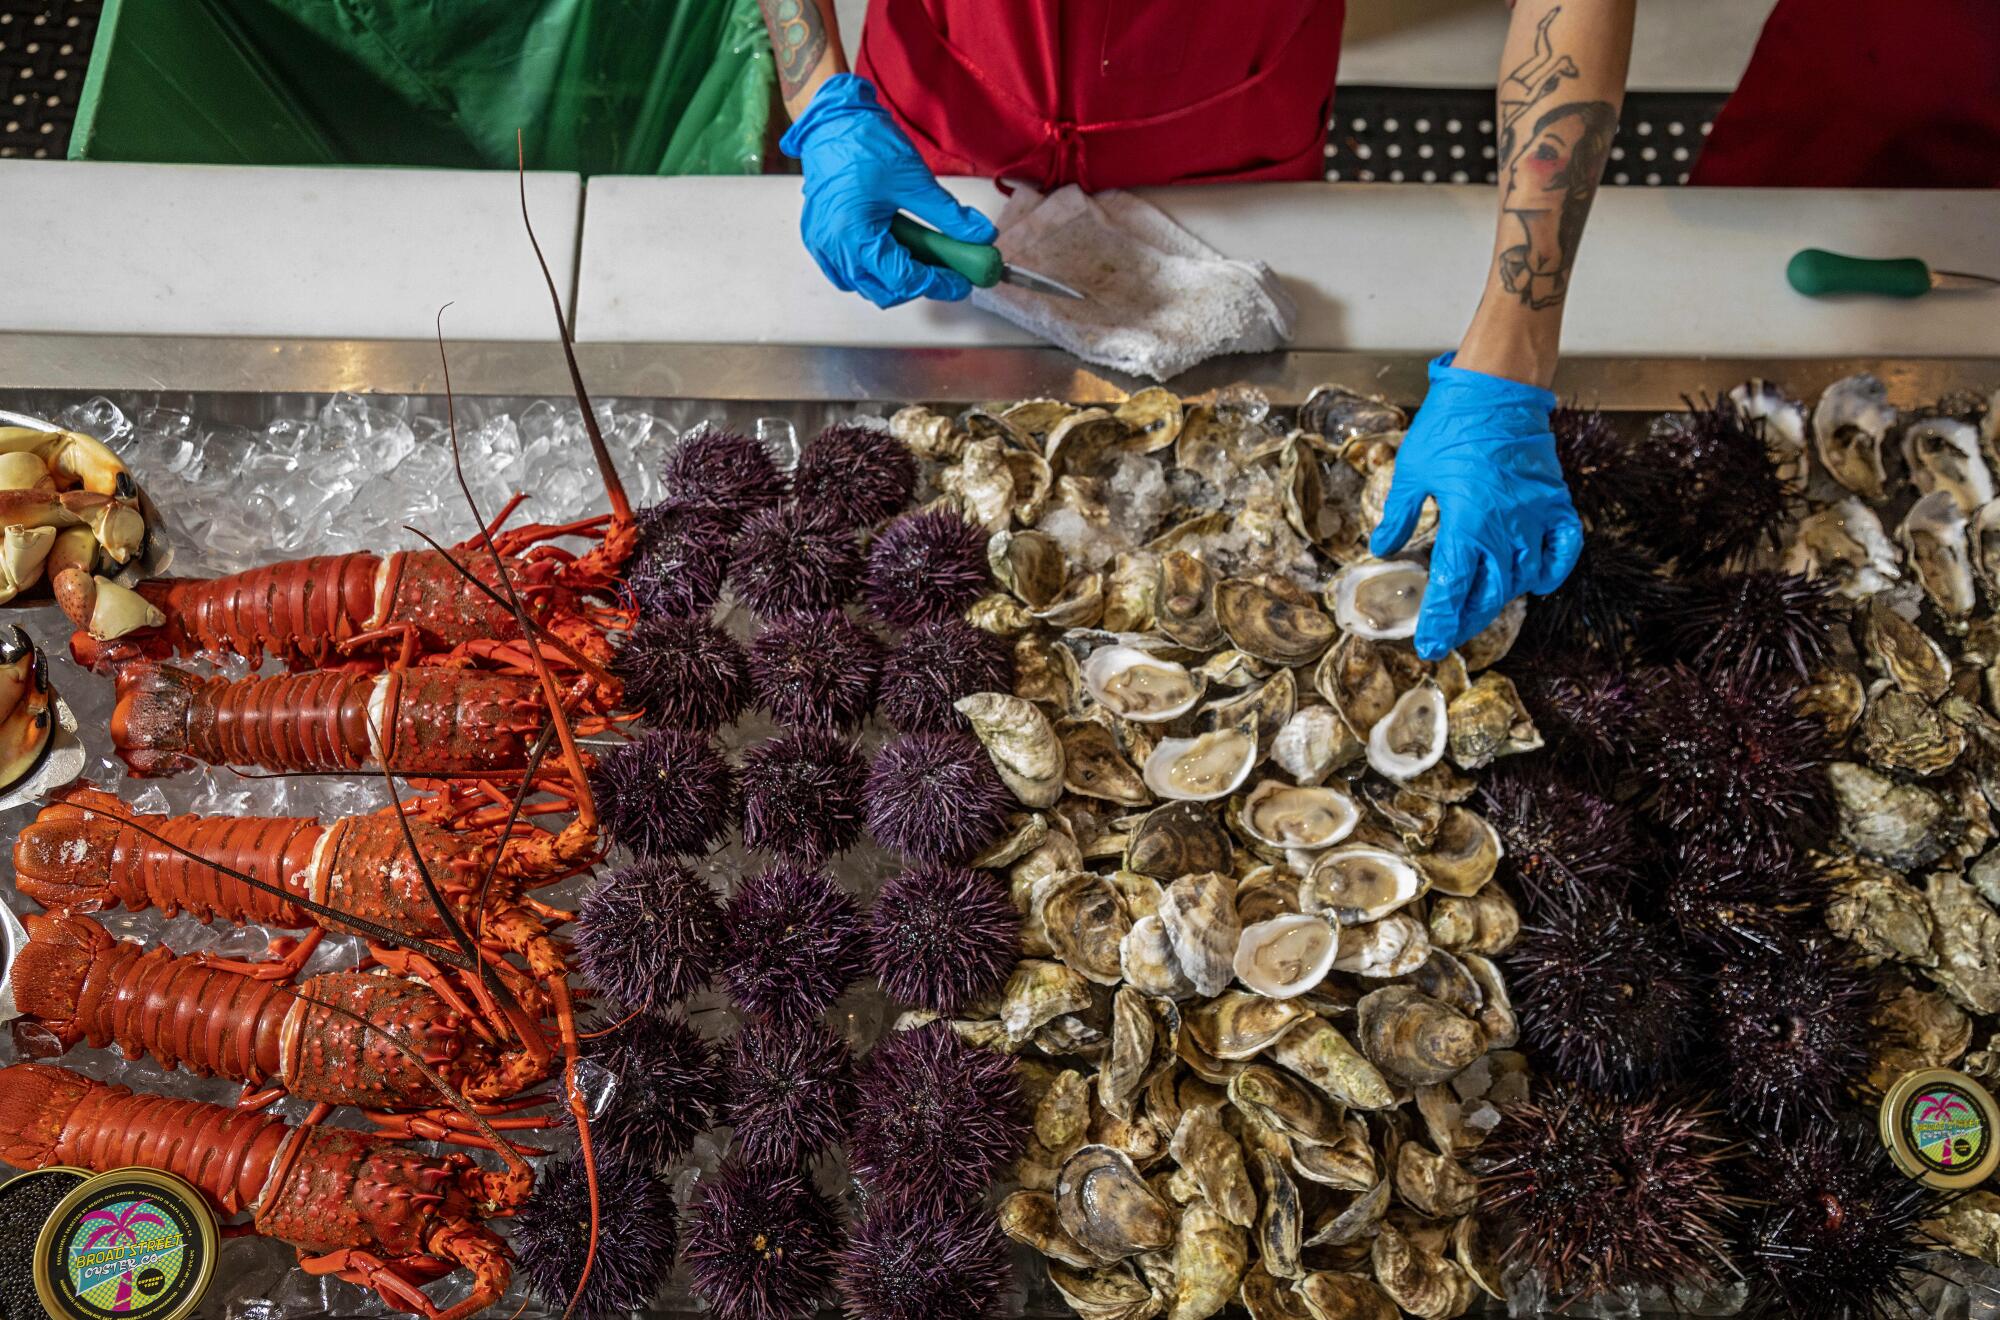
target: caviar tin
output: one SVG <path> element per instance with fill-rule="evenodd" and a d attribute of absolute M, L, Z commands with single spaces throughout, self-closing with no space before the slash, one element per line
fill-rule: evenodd
<path fill-rule="evenodd" d="M 1930 1068 L 1906 1074 L 1891 1087 L 1879 1111 L 1880 1136 L 1896 1164 L 1905 1174 L 1938 1189 L 1967 1189 L 1985 1180 L 2000 1164 L 2000 1109 L 1989 1092 L 1968 1076 L 1950 1069 Z"/>
<path fill-rule="evenodd" d="M 63 1199 L 41 1229 L 34 1258 L 35 1285 L 45 1309 L 58 1320 L 184 1320 L 198 1306 L 213 1277 L 219 1243 L 216 1220 L 204 1197 L 188 1183 L 170 1174 L 143 1168 L 125 1168 L 92 1176 Z"/>

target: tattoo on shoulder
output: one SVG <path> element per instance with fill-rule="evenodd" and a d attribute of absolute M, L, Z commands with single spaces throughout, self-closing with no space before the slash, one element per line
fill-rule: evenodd
<path fill-rule="evenodd" d="M 801 90 L 827 49 L 827 35 L 823 19 L 815 0 L 758 0 L 770 33 L 783 95 L 788 99 Z"/>
<path fill-rule="evenodd" d="M 1538 26 L 1534 53 L 1506 76 L 1499 92 L 1501 119 L 1499 159 L 1503 162 L 1501 211 L 1518 227 L 1518 241 L 1502 249 L 1498 261 L 1501 284 L 1531 308 L 1544 309 L 1564 301 L 1575 254 L 1617 129 L 1618 115 L 1611 103 L 1593 100 L 1558 100 L 1563 84 L 1580 76 L 1573 58 L 1557 49 L 1550 31 L 1562 8 L 1553 7 Z"/>

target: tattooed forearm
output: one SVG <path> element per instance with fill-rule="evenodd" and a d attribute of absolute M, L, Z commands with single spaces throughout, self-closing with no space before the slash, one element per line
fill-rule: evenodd
<path fill-rule="evenodd" d="M 801 92 L 826 53 L 828 45 L 827 23 L 816 0 L 759 0 L 772 43 L 783 97 L 789 103 Z"/>
<path fill-rule="evenodd" d="M 1504 75 L 1498 90 L 1503 227 L 1496 268 L 1502 286 L 1533 310 L 1555 306 L 1564 300 L 1576 253 L 1617 127 L 1618 107 L 1609 101 L 1575 98 L 1577 87 L 1592 81 L 1575 56 L 1560 46 L 1552 33 L 1563 6 L 1551 7 L 1537 23 L 1532 52 Z"/>

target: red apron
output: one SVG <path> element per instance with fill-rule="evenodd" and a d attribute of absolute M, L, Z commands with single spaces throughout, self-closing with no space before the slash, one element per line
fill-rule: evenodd
<path fill-rule="evenodd" d="M 1321 178 L 1345 0 L 1262 0 L 1248 4 L 1201 0 L 871 0 L 856 64 L 937 173 L 1016 178 L 1045 190 L 1073 181 L 1090 190 L 1155 184 Z"/>
<path fill-rule="evenodd" d="M 2000 187 L 2000 0 L 1781 0 L 1766 24 L 1742 83 L 1717 118 L 1690 181 L 1697 184 L 1749 186 L 1873 187 Z"/>

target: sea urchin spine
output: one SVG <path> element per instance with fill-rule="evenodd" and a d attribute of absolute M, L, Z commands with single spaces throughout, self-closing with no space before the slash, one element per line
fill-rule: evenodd
<path fill-rule="evenodd" d="M 707 879 L 675 861 L 648 858 L 614 872 L 584 896 L 574 930 L 577 968 L 591 985 L 619 1002 L 642 1010 L 660 1007 L 703 989 L 713 977 L 721 950 L 721 905 Z"/>
<path fill-rule="evenodd" d="M 782 863 L 741 881 L 725 912 L 729 941 L 723 979 L 736 1004 L 759 1017 L 795 1024 L 817 1019 L 864 970 L 866 937 L 862 918 L 853 900 L 824 871 Z"/>
<path fill-rule="evenodd" d="M 955 617 L 918 624 L 901 639 L 885 665 L 879 696 L 880 713 L 904 733 L 964 730 L 968 722 L 953 706 L 958 699 L 979 692 L 1012 692 L 1015 671 L 1010 653 L 998 638 Z"/>
<path fill-rule="evenodd" d="M 744 750 L 738 774 L 742 798 L 742 830 L 745 846 L 787 860 L 815 867 L 856 844 L 863 826 L 866 762 L 852 741 L 832 733 L 798 729 Z"/>
<path fill-rule="evenodd" d="M 991 1215 L 977 1208 L 927 1212 L 900 1205 L 872 1204 L 840 1253 L 837 1282 L 847 1320 L 988 1320 L 998 1314 L 1010 1277 L 1008 1246 Z"/>
<path fill-rule="evenodd" d="M 650 724 L 707 734 L 737 719 L 748 703 L 750 694 L 748 663 L 740 645 L 704 617 L 679 618 L 644 618 L 634 626 L 614 659 L 611 672 L 623 682 L 626 704 L 644 712 Z"/>
<path fill-rule="evenodd" d="M 860 1103 L 849 1137 L 852 1168 L 873 1197 L 935 1212 L 976 1203 L 992 1180 L 1024 1149 L 1026 1129 L 1020 1083 L 1011 1058 L 961 1041 L 949 1023 L 939 1021 L 883 1037 L 864 1060 L 859 1081 Z"/>
<path fill-rule="evenodd" d="M 883 661 L 881 645 L 867 627 L 837 610 L 791 615 L 774 619 L 751 641 L 748 665 L 761 701 L 775 718 L 791 727 L 851 731 L 865 719 L 872 708 Z"/>
<path fill-rule="evenodd" d="M 577 1320 L 592 1320 L 646 1309 L 672 1272 L 676 1250 L 677 1214 L 671 1188 L 644 1167 L 601 1153 L 595 1159 L 598 1194 L 597 1240 L 588 1281 L 570 1314 Z M 568 1309 L 591 1248 L 591 1219 L 588 1182 L 580 1155 L 573 1153 L 545 1162 L 538 1173 L 533 1197 L 513 1221 L 509 1236 L 521 1271 L 538 1300 L 552 1313 Z"/>
<path fill-rule="evenodd" d="M 747 1162 L 762 1167 L 796 1168 L 842 1138 L 855 1103 L 854 1060 L 846 1041 L 821 1022 L 782 1024 L 754 1020 L 746 1023 L 729 1043 L 727 1114 L 739 1152 Z"/>
<path fill-rule="evenodd" d="M 640 514 L 640 540 L 626 577 L 641 614 L 646 617 L 687 617 L 707 614 L 719 598 L 726 581 L 736 523 L 735 517 L 719 510 L 658 505 Z"/>
<path fill-rule="evenodd" d="M 713 1127 L 722 1104 L 724 1084 L 715 1048 L 681 1015 L 639 1014 L 629 1017 L 588 1042 L 587 1055 L 616 1078 L 616 1089 L 605 1111 L 589 1123 L 595 1148 L 650 1169 L 684 1156 L 696 1137 Z"/>
<path fill-rule="evenodd" d="M 666 458 L 662 474 L 670 502 L 676 506 L 715 510 L 739 520 L 785 498 L 787 481 L 761 443 L 738 432 L 705 426 L 684 437 Z"/>
<path fill-rule="evenodd" d="M 863 586 L 864 599 L 876 616 L 892 626 L 904 628 L 958 614 L 987 591 L 990 579 L 986 556 L 986 536 L 979 526 L 947 508 L 906 514 L 885 528 L 870 548 Z"/>
<path fill-rule="evenodd" d="M 725 835 L 733 823 L 736 799 L 733 771 L 714 743 L 706 736 L 673 729 L 656 729 L 601 757 L 589 775 L 590 786 L 608 834 L 641 857 L 703 853 Z"/>
<path fill-rule="evenodd" d="M 693 1289 L 708 1303 L 719 1320 L 809 1320 L 831 1291 L 838 1232 L 834 1207 L 798 1171 L 756 1170 L 731 1159 L 696 1185 L 686 1219 L 684 1260 Z"/>
<path fill-rule="evenodd" d="M 761 511 L 747 520 L 736 536 L 730 576 L 736 596 L 765 618 L 788 613 L 834 610 L 853 595 L 861 573 L 862 557 L 858 536 L 826 515 L 791 503 Z"/>
<path fill-rule="evenodd" d="M 823 430 L 804 447 L 792 478 L 795 500 L 808 507 L 825 510 L 840 526 L 866 528 L 895 515 L 908 503 L 916 482 L 916 463 L 909 450 L 888 432 L 858 425 L 834 424 Z"/>
<path fill-rule="evenodd" d="M 880 843 L 918 861 L 948 863 L 967 862 L 1001 833 L 1013 800 L 981 744 L 969 733 L 909 734 L 890 742 L 877 755 L 867 782 L 867 825 L 870 834 Z"/>

